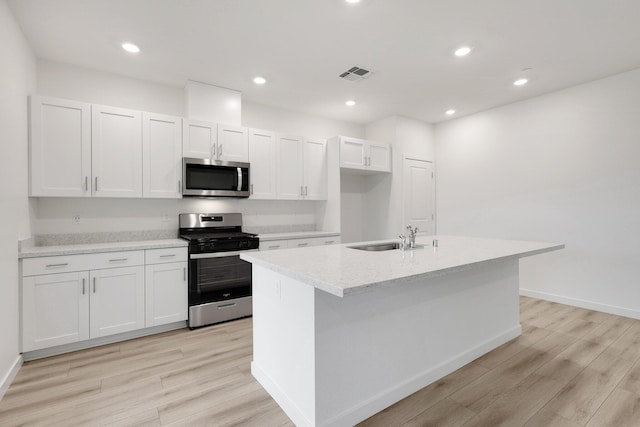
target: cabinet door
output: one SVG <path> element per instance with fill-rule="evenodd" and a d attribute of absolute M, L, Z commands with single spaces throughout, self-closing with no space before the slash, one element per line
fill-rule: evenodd
<path fill-rule="evenodd" d="M 249 146 L 250 178 L 250 197 L 253 199 L 276 199 L 276 164 L 277 142 L 275 133 L 261 130 L 249 129 Z"/>
<path fill-rule="evenodd" d="M 91 196 L 89 181 L 91 177 L 91 131 L 90 104 L 53 98 L 31 97 L 30 102 L 30 196 L 84 197 Z"/>
<path fill-rule="evenodd" d="M 302 138 L 293 136 L 278 136 L 277 179 L 277 199 L 283 199 L 296 200 L 301 199 L 303 194 L 302 175 Z"/>
<path fill-rule="evenodd" d="M 342 137 L 340 140 L 340 166 L 342 167 L 356 169 L 365 169 L 365 157 L 368 155 L 366 151 L 367 147 L 367 141 L 361 139 Z"/>
<path fill-rule="evenodd" d="M 224 125 L 218 125 L 218 149 L 217 158 L 224 161 L 243 162 L 249 162 L 248 137 L 248 129 L 243 127 Z"/>
<path fill-rule="evenodd" d="M 143 123 L 143 198 L 181 198 L 182 148 L 182 118 L 149 113 L 144 112 L 142 117 Z"/>
<path fill-rule="evenodd" d="M 141 113 L 137 111 L 112 107 L 92 105 L 92 161 L 93 183 L 93 195 L 99 197 L 142 197 L 142 130 Z"/>
<path fill-rule="evenodd" d="M 31 351 L 48 347 L 72 343 L 89 338 L 89 275 L 87 271 L 81 272 L 54 274 L 24 277 L 22 284 L 22 318 L 23 324 L 22 351 Z"/>
<path fill-rule="evenodd" d="M 154 326 L 186 320 L 188 316 L 188 305 L 187 294 L 188 290 L 187 279 L 187 262 L 176 262 L 174 263 L 169 263 L 150 265 L 145 266 L 145 296 L 146 306 L 145 310 L 146 316 L 146 327 Z"/>
<path fill-rule="evenodd" d="M 308 200 L 327 200 L 327 165 L 326 140 L 322 139 L 312 139 L 306 138 L 303 140 L 304 198 Z"/>
<path fill-rule="evenodd" d="M 215 158 L 214 150 L 217 146 L 217 124 L 209 122 L 183 119 L 183 157 L 212 159 Z"/>
<path fill-rule="evenodd" d="M 369 162 L 368 160 L 370 170 L 385 172 L 391 172 L 391 146 L 387 144 L 383 143 L 373 142 L 369 142 Z"/>
<path fill-rule="evenodd" d="M 90 337 L 94 338 L 143 328 L 145 323 L 144 276 L 144 266 L 139 266 L 96 270 L 90 272 L 91 285 L 90 304 Z"/>

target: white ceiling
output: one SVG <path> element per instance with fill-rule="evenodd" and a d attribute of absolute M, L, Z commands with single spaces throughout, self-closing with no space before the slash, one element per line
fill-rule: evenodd
<path fill-rule="evenodd" d="M 366 123 L 396 114 L 435 123 L 449 118 L 443 112 L 455 107 L 458 117 L 640 67 L 640 0 L 363 0 L 355 6 L 340 0 L 6 0 L 38 57 L 179 86 L 191 79 L 241 91 L 245 100 L 353 122 Z M 337 75 L 355 65 L 374 70 L 375 76 L 360 82 L 343 81 Z M 530 83 L 520 88 L 511 85 L 522 69 L 529 68 Z M 126 54 L 119 46 L 125 41 L 137 43 L 143 51 L 136 55 Z M 465 44 L 475 48 L 465 59 L 453 56 L 453 49 Z M 267 85 L 257 87 L 251 79 L 259 74 L 267 79 Z M 350 109 L 343 104 L 349 98 L 359 103 Z"/>

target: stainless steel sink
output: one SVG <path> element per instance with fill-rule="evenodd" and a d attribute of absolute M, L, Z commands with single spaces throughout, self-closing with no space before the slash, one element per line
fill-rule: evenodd
<path fill-rule="evenodd" d="M 369 251 L 383 251 L 399 249 L 400 246 L 398 242 L 387 242 L 385 243 L 371 244 L 356 246 L 350 246 L 349 248 L 360 250 Z"/>
<path fill-rule="evenodd" d="M 401 245 L 397 242 L 386 242 L 384 243 L 370 244 L 355 246 L 349 246 L 348 248 L 367 251 L 385 251 L 399 249 Z M 407 247 L 406 250 L 421 249 L 426 246 L 422 244 L 417 244 L 412 248 Z"/>

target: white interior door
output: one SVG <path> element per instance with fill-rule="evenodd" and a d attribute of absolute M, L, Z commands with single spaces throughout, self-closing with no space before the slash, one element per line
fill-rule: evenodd
<path fill-rule="evenodd" d="M 435 231 L 435 212 L 434 208 L 435 204 L 435 199 L 433 166 L 433 162 L 408 158 L 404 158 L 403 163 L 403 226 L 410 224 L 414 227 L 418 227 L 418 233 L 432 235 Z"/>

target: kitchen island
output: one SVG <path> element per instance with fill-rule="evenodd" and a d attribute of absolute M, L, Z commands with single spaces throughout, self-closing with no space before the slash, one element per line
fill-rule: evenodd
<path fill-rule="evenodd" d="M 363 420 L 521 334 L 519 319 L 519 258 L 561 249 L 564 245 L 558 244 L 446 236 L 418 238 L 416 249 L 369 251 L 354 249 L 359 243 L 241 254 L 241 258 L 253 264 L 253 301 L 254 355 L 251 367 L 254 376 L 298 426 L 349 426 Z"/>

